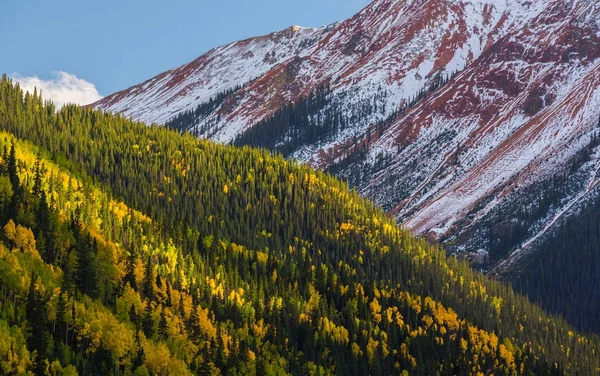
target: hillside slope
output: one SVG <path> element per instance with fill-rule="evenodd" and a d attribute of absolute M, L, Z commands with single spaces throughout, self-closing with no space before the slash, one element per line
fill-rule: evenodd
<path fill-rule="evenodd" d="M 482 250 L 490 251 L 494 246 L 481 246 L 481 240 L 490 241 L 490 228 L 482 229 L 488 221 L 493 226 L 516 218 L 500 218 L 507 213 L 506 206 L 524 205 L 523 195 L 530 195 L 530 207 L 540 206 L 536 217 L 518 224 L 527 233 L 511 246 L 519 248 L 513 257 L 533 244 L 570 209 L 593 195 L 597 182 L 597 159 L 594 140 L 600 115 L 600 36 L 597 20 L 600 8 L 595 2 L 581 1 L 567 4 L 557 3 L 545 9 L 520 31 L 508 35 L 497 42 L 463 72 L 368 141 L 367 161 L 379 153 L 385 155 L 386 165 L 371 173 L 372 177 L 358 183 L 361 192 L 382 204 L 416 233 L 427 234 L 458 244 L 454 250 L 478 251 L 460 234 L 473 232 L 486 234 L 474 240 Z M 565 185 L 563 194 L 545 207 L 536 203 L 544 193 L 544 183 L 562 175 L 577 177 L 577 181 Z M 589 157 L 585 164 L 575 160 L 584 152 Z"/>
<path fill-rule="evenodd" d="M 182 80 L 156 78 L 141 86 L 106 98 L 95 106 L 143 119 L 167 123 L 168 127 L 218 141 L 269 148 L 345 179 L 364 196 L 369 197 L 416 234 L 443 244 L 448 251 L 468 258 L 476 268 L 516 281 L 535 261 L 557 256 L 545 246 L 562 226 L 576 220 L 579 213 L 598 199 L 600 91 L 600 6 L 592 0 L 443 0 L 377 0 L 348 20 L 318 30 L 293 29 L 265 38 L 273 43 L 261 48 L 263 37 L 214 50 L 198 60 L 225 67 L 218 71 L 200 63 L 195 74 L 183 68 L 176 71 Z M 234 60 L 263 55 L 272 50 L 282 50 L 276 63 L 255 70 L 252 65 L 231 65 Z M 555 292 L 573 298 L 568 305 L 586 300 L 587 296 L 574 280 Z M 577 320 L 583 330 L 595 325 L 591 315 L 582 312 L 585 323 Z M 547 273 L 534 290 L 554 285 Z M 197 94 L 189 95 L 188 86 L 197 85 Z M 229 81 L 241 75 L 249 80 Z M 570 315 L 567 305 L 561 313 Z"/>
<path fill-rule="evenodd" d="M 333 178 L 254 149 L 222 146 L 95 111 L 68 106 L 56 113 L 53 106 L 43 104 L 41 98 L 25 95 L 4 77 L 0 83 L 0 128 L 43 147 L 63 169 L 47 158 L 35 158 L 36 148 L 2 134 L 3 158 L 0 176 L 5 245 L 0 252 L 2 291 L 0 327 L 13 333 L 2 339 L 13 344 L 0 347 L 0 360 L 7 371 L 43 370 L 47 361 L 56 372 L 77 370 L 85 374 L 145 374 L 227 373 L 356 374 L 473 374 L 492 371 L 497 374 L 594 374 L 600 370 L 597 337 L 584 337 L 504 286 L 470 270 L 469 266 L 399 229 L 379 209 Z M 148 217 L 110 198 L 109 190 Z"/>
<path fill-rule="evenodd" d="M 493 251 L 486 222 L 503 221 L 485 217 L 516 194 L 519 189 L 563 172 L 570 158 L 589 144 L 600 114 L 598 109 L 599 6 L 592 1 L 456 0 L 432 1 L 403 1 L 376 0 L 350 19 L 318 30 L 293 29 L 215 49 L 189 65 L 161 75 L 143 85 L 106 98 L 93 106 L 149 121 L 168 122 L 171 127 L 206 138 L 275 149 L 312 166 L 333 171 L 388 210 L 414 232 L 459 244 L 453 251 L 474 253 L 481 259 Z M 588 184 L 561 198 L 560 206 L 549 209 L 532 223 L 523 223 L 527 236 L 518 240 L 527 248 L 576 203 L 584 199 L 595 185 L 593 170 L 584 178 Z M 274 50 L 282 51 L 272 65 L 262 64 L 260 70 L 245 62 L 249 55 L 262 60 Z M 483 244 L 477 249 L 463 241 L 465 231 L 485 232 L 476 241 Z M 292 103 L 302 103 L 296 108 L 285 107 Z M 241 75 L 249 79 L 231 81 Z"/>
<path fill-rule="evenodd" d="M 544 252 L 537 252 L 531 257 L 521 260 L 522 266 L 515 272 L 514 268 L 499 270 L 498 277 L 512 283 L 516 290 L 528 295 L 531 299 L 538 302 L 549 311 L 559 314 L 582 331 L 600 333 L 600 274 L 598 270 L 600 263 L 600 255 L 598 251 L 600 240 L 600 202 L 597 198 L 588 203 L 568 220 L 558 226 L 552 236 L 546 237 L 540 245 Z"/>

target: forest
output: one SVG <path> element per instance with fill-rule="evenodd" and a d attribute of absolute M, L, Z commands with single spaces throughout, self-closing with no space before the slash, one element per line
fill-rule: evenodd
<path fill-rule="evenodd" d="M 209 121 L 205 121 L 208 116 L 230 98 L 239 90 L 243 87 L 241 85 L 217 94 L 206 102 L 200 104 L 193 109 L 182 112 L 168 121 L 165 125 L 166 127 L 180 132 L 181 133 L 189 132 L 198 137 L 201 135 L 207 135 L 211 129 L 215 124 Z M 218 117 L 214 121 L 219 121 Z"/>
<path fill-rule="evenodd" d="M 480 248 L 488 250 L 487 257 L 481 261 L 473 261 L 472 266 L 477 269 L 490 270 L 500 280 L 511 283 L 515 289 L 554 314 L 562 316 L 572 325 L 582 332 L 600 333 L 600 288 L 600 271 L 596 268 L 600 260 L 600 255 L 597 251 L 600 240 L 597 226 L 600 213 L 600 201 L 597 187 L 586 198 L 576 205 L 544 236 L 530 246 L 527 256 L 503 271 L 493 267 L 508 257 L 539 231 L 544 219 L 563 205 L 565 198 L 578 197 L 588 184 L 595 167 L 592 157 L 600 145 L 598 127 L 579 151 L 564 161 L 564 167 L 554 171 L 552 175 L 531 185 L 514 190 L 506 200 L 488 212 L 474 230 L 461 234 L 459 239 L 442 238 L 440 242 L 452 251 L 452 242 L 460 244 L 465 238 L 475 249 Z M 459 227 L 468 225 L 459 222 Z"/>
<path fill-rule="evenodd" d="M 0 235 L 0 369 L 3 374 L 64 375 L 363 375 L 367 374 L 430 375 L 592 375 L 600 372 L 599 338 L 582 334 L 504 285 L 473 271 L 468 264 L 446 255 L 444 250 L 411 236 L 371 202 L 362 198 L 341 181 L 263 150 L 220 145 L 164 128 L 137 123 L 120 116 L 71 105 L 58 110 L 37 93 L 29 94 L 4 76 L 0 82 Z"/>
<path fill-rule="evenodd" d="M 236 138 L 232 144 L 239 146 L 249 146 L 265 148 L 283 154 L 286 158 L 303 147 L 323 144 L 331 140 L 348 130 L 363 124 L 369 124 L 375 114 L 386 115 L 386 100 L 389 93 L 381 87 L 377 88 L 370 98 L 362 98 L 356 103 L 352 105 L 347 103 L 343 106 L 329 84 L 324 84 L 311 91 L 294 102 L 286 104 L 269 116 L 258 122 Z M 371 134 L 381 131 L 384 127 L 392 123 L 397 117 L 423 100 L 429 95 L 447 83 L 456 73 L 449 75 L 437 75 L 429 86 L 421 88 L 417 94 L 395 109 L 382 120 L 367 128 L 364 134 L 354 134 L 350 153 L 343 158 L 341 162 L 331 167 L 331 172 L 339 172 L 342 168 L 351 163 L 364 160 L 364 145 L 361 141 L 370 140 Z M 381 166 L 363 166 L 362 170 L 367 169 L 367 174 Z M 357 182 L 356 175 L 349 174 L 348 182 Z M 361 147 L 356 146 L 361 143 Z"/>
<path fill-rule="evenodd" d="M 597 268 L 600 263 L 600 254 L 598 250 L 600 242 L 600 200 L 597 198 L 584 207 L 582 211 L 560 226 L 557 231 L 545 240 L 538 248 L 543 250 L 528 260 L 523 271 L 510 279 L 517 290 L 525 294 L 551 312 L 562 315 L 565 319 L 582 331 L 600 333 L 600 272 Z"/>
<path fill-rule="evenodd" d="M 371 99 L 358 104 L 356 108 L 348 109 L 335 104 L 331 89 L 328 85 L 322 85 L 293 103 L 288 103 L 271 115 L 253 126 L 247 131 L 236 138 L 233 144 L 239 146 L 246 145 L 265 148 L 282 153 L 286 158 L 302 147 L 325 142 L 344 131 L 353 124 L 364 122 L 371 115 L 385 110 L 377 106 L 386 98 L 387 93 L 381 90 Z"/>

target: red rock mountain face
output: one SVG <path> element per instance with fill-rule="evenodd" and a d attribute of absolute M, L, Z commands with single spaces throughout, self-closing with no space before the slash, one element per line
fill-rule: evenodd
<path fill-rule="evenodd" d="M 370 118 L 353 123 L 334 137 L 296 151 L 293 156 L 321 169 L 343 164 L 339 175 L 350 179 L 352 172 L 370 165 L 369 173 L 355 181 L 357 189 L 383 206 L 416 233 L 425 234 L 452 245 L 457 252 L 471 252 L 485 259 L 490 238 L 510 232 L 517 218 L 498 218 L 498 211 L 519 202 L 554 177 L 569 172 L 576 176 L 557 202 L 547 205 L 529 223 L 512 256 L 501 265 L 509 266 L 561 221 L 596 193 L 599 153 L 589 146 L 600 116 L 600 4 L 589 0 L 376 0 L 350 19 L 319 29 L 292 28 L 267 36 L 239 42 L 212 50 L 193 62 L 94 103 L 96 107 L 123 113 L 143 121 L 162 123 L 224 91 L 235 88 L 235 93 L 196 125 L 202 136 L 228 143 L 285 104 L 295 101 L 326 82 L 332 89 L 333 104 L 350 109 L 383 90 L 388 94 Z M 461 72 L 401 115 L 390 116 L 438 78 L 457 72 Z M 344 161 L 358 140 L 369 151 L 361 161 Z M 388 118 L 384 126 L 374 128 L 374 124 Z M 587 155 L 581 163 L 577 157 L 584 150 Z M 386 162 L 373 167 L 382 155 Z M 478 242 L 465 241 L 467 234 Z"/>
<path fill-rule="evenodd" d="M 352 91 L 356 101 L 382 86 L 391 91 L 389 112 L 402 101 L 410 98 L 427 85 L 434 75 L 453 72 L 463 68 L 479 56 L 484 49 L 509 30 L 523 23 L 522 14 L 537 11 L 538 6 L 533 6 L 522 0 L 495 1 L 491 0 L 404 1 L 380 0 L 372 3 L 352 18 L 320 29 L 307 29 L 295 27 L 269 35 L 238 42 L 212 50 L 190 63 L 159 75 L 141 84 L 107 97 L 94 105 L 100 108 L 123 113 L 146 122 L 163 123 L 182 111 L 191 109 L 220 92 L 244 85 L 236 94 L 234 101 L 215 111 L 214 118 L 223 117 L 210 133 L 217 139 L 226 142 L 278 108 L 283 104 L 294 100 L 327 81 L 338 91 Z"/>

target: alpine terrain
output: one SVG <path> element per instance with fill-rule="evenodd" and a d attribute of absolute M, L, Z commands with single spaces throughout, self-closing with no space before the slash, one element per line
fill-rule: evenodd
<path fill-rule="evenodd" d="M 297 27 L 213 49 L 192 62 L 97 102 L 92 106 L 220 142 L 268 148 L 347 180 L 359 193 L 374 200 L 413 233 L 442 244 L 448 251 L 470 259 L 474 267 L 509 281 L 553 311 L 561 313 L 581 329 L 600 331 L 600 293 L 596 287 L 600 278 L 598 268 L 583 271 L 573 266 L 560 282 L 552 280 L 554 265 L 591 265 L 599 263 L 597 230 L 587 231 L 588 245 L 572 243 L 568 223 L 589 222 L 598 196 L 600 93 L 600 3 L 590 0 L 376 0 L 350 19 L 315 30 Z M 543 260 L 547 271 L 538 267 Z"/>

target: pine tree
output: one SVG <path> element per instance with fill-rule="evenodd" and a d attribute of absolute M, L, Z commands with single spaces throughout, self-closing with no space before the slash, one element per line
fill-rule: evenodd
<path fill-rule="evenodd" d="M 8 158 L 8 167 L 7 167 L 10 180 L 12 185 L 13 191 L 14 193 L 20 192 L 20 180 L 18 175 L 17 166 L 17 162 L 15 146 L 16 145 L 12 144 L 10 150 Z"/>
<path fill-rule="evenodd" d="M 35 354 L 34 367 L 37 374 L 43 374 L 47 363 L 49 340 L 49 335 L 47 325 L 47 318 L 44 298 L 35 286 L 37 279 L 37 275 L 32 275 L 27 299 L 26 312 L 26 318 L 29 324 L 31 331 L 28 340 L 28 348 Z"/>
<path fill-rule="evenodd" d="M 136 330 L 140 330 L 141 328 L 141 324 L 140 315 L 138 315 L 136 310 L 135 305 L 132 305 L 130 309 L 128 314 L 129 316 L 129 320 L 133 323 L 136 328 Z"/>
<path fill-rule="evenodd" d="M 135 274 L 135 267 L 137 259 L 135 252 L 132 250 L 128 252 L 126 263 L 126 272 L 124 280 L 124 284 L 129 284 L 132 289 L 137 290 L 138 288 L 136 281 Z"/>
<path fill-rule="evenodd" d="M 96 259 L 98 248 L 97 242 L 94 238 L 93 242 L 87 235 L 75 233 L 76 241 L 77 258 L 78 264 L 76 274 L 76 278 L 78 286 L 81 292 L 89 296 L 94 299 L 98 296 L 98 274 L 97 257 Z"/>
<path fill-rule="evenodd" d="M 2 158 L 2 162 L 1 166 L 0 171 L 2 174 L 8 173 L 9 155 L 6 145 L 3 146 Z"/>
<path fill-rule="evenodd" d="M 197 342 L 200 340 L 200 335 L 201 333 L 199 323 L 199 319 L 197 311 L 197 307 L 193 307 L 191 313 L 188 327 L 189 329 L 189 337 L 192 341 Z"/>
<path fill-rule="evenodd" d="M 144 317 L 142 323 L 142 329 L 144 333 L 144 334 L 147 338 L 151 338 L 153 337 L 155 333 L 154 322 L 150 301 L 146 301 L 146 305 Z"/>
<path fill-rule="evenodd" d="M 41 194 L 43 188 L 42 185 L 42 179 L 44 172 L 40 154 L 38 154 L 34 165 L 34 183 L 32 191 L 33 196 L 39 197 Z"/>
<path fill-rule="evenodd" d="M 159 329 L 158 327 L 159 334 L 164 341 L 168 338 L 168 325 L 166 316 L 164 308 L 161 312 L 159 324 Z"/>
<path fill-rule="evenodd" d="M 44 259 L 49 263 L 53 263 L 55 259 L 54 240 L 55 236 L 51 230 L 52 224 L 52 214 L 47 201 L 47 197 L 45 191 L 41 189 L 40 196 L 36 218 L 39 237 L 44 239 L 44 244 L 41 244 L 38 238 L 38 248 Z"/>
<path fill-rule="evenodd" d="M 148 257 L 145 267 L 144 272 L 143 289 L 144 295 L 147 299 L 151 300 L 155 299 L 154 289 L 153 266 L 152 262 L 150 257 Z"/>
<path fill-rule="evenodd" d="M 55 325 L 56 329 L 56 337 L 59 341 L 63 341 L 63 343 L 66 343 L 67 335 L 67 326 L 66 315 L 67 309 L 65 297 L 64 293 L 60 293 L 58 297 L 56 308 L 56 321 Z"/>

